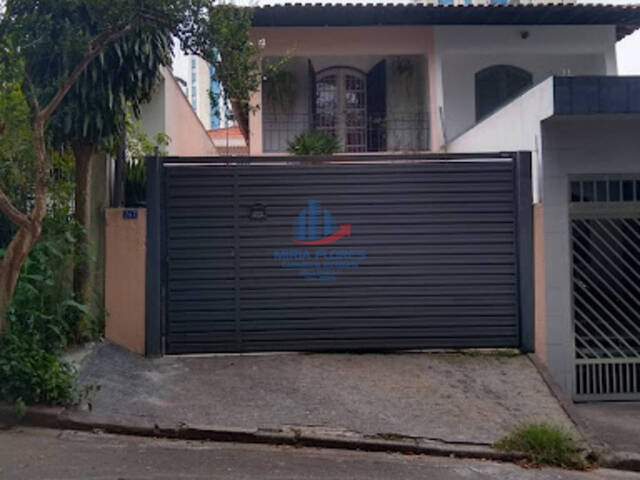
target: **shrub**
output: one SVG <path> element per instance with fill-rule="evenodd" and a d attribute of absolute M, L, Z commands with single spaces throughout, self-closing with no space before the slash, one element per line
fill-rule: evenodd
<path fill-rule="evenodd" d="M 540 465 L 556 466 L 566 468 L 584 469 L 588 466 L 581 453 L 581 449 L 577 443 L 570 434 L 559 428 L 545 423 L 534 423 L 521 426 L 495 444 L 495 448 L 502 451 L 528 454 L 533 462 Z"/>
<path fill-rule="evenodd" d="M 330 155 L 336 153 L 340 150 L 340 144 L 337 138 L 333 135 L 324 132 L 316 131 L 312 131 L 299 134 L 288 144 L 288 152 L 297 155 Z"/>
<path fill-rule="evenodd" d="M 81 230 L 64 214 L 51 214 L 46 220 L 43 237 L 30 254 L 23 266 L 9 312 L 10 328 L 0 339 L 0 400 L 22 405 L 35 403 L 64 404 L 73 403 L 78 397 L 73 367 L 59 359 L 65 348 L 77 338 L 93 337 L 98 333 L 96 323 L 77 325 L 77 312 L 89 315 L 89 310 L 74 300 L 72 286 L 72 268 L 75 261 L 75 241 Z M 87 331 L 78 331 L 83 328 Z"/>
<path fill-rule="evenodd" d="M 130 207 L 138 207 L 146 205 L 146 168 L 145 163 L 141 161 L 135 162 L 126 162 L 125 167 L 125 206 Z"/>
<path fill-rule="evenodd" d="M 72 403 L 76 400 L 76 373 L 74 368 L 61 360 L 57 354 L 50 351 L 43 347 L 44 341 L 36 334 L 24 334 L 28 332 L 18 332 L 12 327 L 2 338 L 0 354 L 0 400 L 12 403 L 18 406 L 27 404 L 42 403 L 54 405 L 64 405 Z"/>

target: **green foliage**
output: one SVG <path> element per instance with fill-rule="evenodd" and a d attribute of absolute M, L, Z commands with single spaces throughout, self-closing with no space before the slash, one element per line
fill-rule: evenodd
<path fill-rule="evenodd" d="M 507 452 L 527 453 L 536 464 L 578 469 L 584 469 L 588 466 L 581 453 L 580 447 L 570 434 L 559 428 L 543 423 L 532 423 L 520 427 L 505 437 L 494 445 L 496 449 Z"/>
<path fill-rule="evenodd" d="M 125 176 L 125 205 L 128 207 L 138 207 L 143 206 L 146 202 L 146 167 L 145 158 L 154 154 L 157 147 L 159 155 L 166 155 L 166 148 L 169 144 L 170 140 L 166 134 L 158 133 L 153 142 L 148 137 L 142 129 L 139 121 L 135 121 L 129 117 L 127 119 L 127 147 L 124 178 Z"/>
<path fill-rule="evenodd" d="M 157 147 L 159 155 L 166 155 L 166 149 L 170 143 L 170 137 L 163 133 L 158 133 L 153 140 L 149 138 L 142 128 L 140 121 L 133 119 L 131 115 L 127 115 L 126 119 L 127 147 L 126 155 L 127 161 L 136 163 L 144 161 L 146 157 L 155 153 Z"/>
<path fill-rule="evenodd" d="M 195 25 L 189 36 L 182 38 L 182 46 L 186 51 L 200 56 L 214 67 L 213 77 L 223 86 L 224 101 L 237 103 L 244 118 L 235 119 L 242 123 L 246 123 L 250 107 L 249 101 L 251 93 L 258 90 L 261 84 L 263 75 L 275 70 L 276 66 L 266 66 L 267 71 L 263 72 L 260 63 L 260 45 L 251 41 L 249 34 L 253 16 L 252 9 L 239 7 L 229 3 L 218 3 L 210 2 L 207 6 L 200 22 Z M 217 92 L 211 92 L 213 106 L 217 105 L 219 100 Z"/>
<path fill-rule="evenodd" d="M 71 272 L 73 263 L 77 260 L 75 256 L 75 244 L 81 230 L 74 226 L 64 214 L 58 212 L 46 218 L 45 235 L 30 254 L 23 267 L 8 316 L 11 322 L 10 330 L 5 333 L 0 341 L 0 400 L 15 403 L 19 409 L 21 404 L 43 403 L 56 404 L 65 404 L 75 401 L 79 394 L 76 389 L 75 372 L 72 367 L 61 360 L 60 355 L 78 334 L 76 320 L 78 312 L 89 316 L 89 308 L 75 302 L 72 291 Z M 97 331 L 79 332 L 84 336 L 95 336 Z M 88 329 L 95 329 L 94 325 L 88 325 Z"/>
<path fill-rule="evenodd" d="M 280 109 L 284 112 L 290 112 L 293 108 L 295 97 L 295 93 L 296 85 L 295 76 L 292 72 L 280 69 L 268 76 L 265 75 L 262 87 L 263 99 L 263 103 L 268 103 Z"/>
<path fill-rule="evenodd" d="M 45 219 L 44 236 L 32 251 L 23 266 L 9 312 L 12 332 L 32 336 L 36 336 L 47 350 L 55 353 L 61 351 L 78 336 L 94 337 L 97 332 L 77 332 L 75 320 L 77 312 L 85 314 L 89 313 L 88 309 L 74 301 L 71 285 L 72 281 L 72 267 L 78 260 L 75 245 L 82 232 L 81 228 L 68 218 L 56 212 Z"/>
<path fill-rule="evenodd" d="M 59 356 L 44 349 L 37 338 L 14 333 L 13 328 L 2 336 L 0 355 L 0 400 L 14 404 L 17 413 L 23 413 L 27 404 L 43 403 L 55 405 L 65 405 L 73 403 L 77 399 L 75 371 L 72 366 L 60 360 Z"/>
<path fill-rule="evenodd" d="M 144 206 L 146 201 L 146 167 L 144 162 L 126 162 L 125 167 L 125 206 L 130 207 L 137 207 Z"/>
<path fill-rule="evenodd" d="M 340 150 L 340 144 L 337 138 L 333 135 L 319 131 L 312 131 L 299 134 L 288 144 L 288 152 L 297 155 L 330 155 L 336 153 Z"/>
<path fill-rule="evenodd" d="M 125 125 L 125 112 L 132 112 L 135 116 L 139 116 L 142 103 L 149 101 L 160 77 L 160 68 L 171 64 L 171 51 L 172 45 L 170 33 L 162 29 L 139 28 L 134 34 L 125 37 L 112 45 L 89 65 L 65 98 L 52 119 L 52 125 L 57 145 L 63 145 L 71 139 L 83 139 L 99 145 L 115 136 L 120 136 Z"/>
<path fill-rule="evenodd" d="M 6 82 L 0 92 L 0 183 L 0 187 L 8 196 L 17 208 L 27 212 L 31 206 L 35 180 L 35 166 L 33 160 L 34 151 L 32 133 L 29 119 L 30 113 L 25 97 L 18 82 L 4 76 Z M 49 151 L 50 171 L 48 210 L 65 215 L 71 215 L 74 191 L 74 156 L 65 149 Z M 16 228 L 0 213 L 0 247 L 7 246 Z M 0 75 L 2 75 L 2 67 L 0 67 Z"/>
<path fill-rule="evenodd" d="M 208 3 L 203 0 L 93 0 L 41 0 L 34 2 L 19 0 L 7 0 L 4 17 L 0 20 L 0 42 L 5 46 L 0 52 L 19 51 L 23 67 L 31 79 L 31 85 L 25 85 L 42 107 L 52 99 L 59 87 L 90 50 L 100 41 L 113 35 L 121 35 L 117 40 L 129 41 L 148 32 L 168 32 L 178 35 L 186 34 L 193 23 L 203 11 L 203 6 Z M 99 69 L 89 69 L 88 74 L 93 85 L 98 84 Z M 135 70 L 132 76 L 121 81 L 140 81 Z M 142 52 L 141 58 L 154 62 L 155 58 L 151 59 Z M 109 60 L 106 53 L 100 62 Z M 88 91 L 91 95 L 98 92 Z M 134 40 L 132 46 L 136 49 Z"/>

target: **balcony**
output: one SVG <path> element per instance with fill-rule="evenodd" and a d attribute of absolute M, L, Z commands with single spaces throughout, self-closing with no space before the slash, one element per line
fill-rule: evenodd
<path fill-rule="evenodd" d="M 341 146 L 340 153 L 393 152 L 407 152 L 426 151 L 429 147 L 429 123 L 426 114 L 410 113 L 397 113 L 381 115 L 355 111 L 339 114 L 318 113 L 311 115 L 307 113 L 295 113 L 263 114 L 263 152 L 268 153 L 281 153 L 287 151 L 289 143 L 298 135 L 306 131 L 317 130 L 336 136 Z"/>

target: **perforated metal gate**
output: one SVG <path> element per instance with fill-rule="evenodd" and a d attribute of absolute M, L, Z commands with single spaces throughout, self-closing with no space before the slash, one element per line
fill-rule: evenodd
<path fill-rule="evenodd" d="M 166 353 L 285 350 L 372 350 L 441 347 L 520 347 L 530 351 L 533 343 L 531 265 L 531 199 L 529 154 L 437 156 L 414 158 L 343 158 L 320 161 L 304 159 L 162 159 L 149 172 L 150 258 L 157 254 L 160 268 L 149 275 L 148 286 L 161 294 L 159 305 L 148 299 L 147 337 L 158 354 L 162 346 Z"/>
<path fill-rule="evenodd" d="M 570 208 L 571 222 L 572 268 L 573 290 L 572 304 L 574 323 L 575 355 L 575 382 L 574 399 L 579 400 L 607 400 L 640 399 L 640 179 L 608 177 L 595 178 L 571 182 L 572 202 Z"/>

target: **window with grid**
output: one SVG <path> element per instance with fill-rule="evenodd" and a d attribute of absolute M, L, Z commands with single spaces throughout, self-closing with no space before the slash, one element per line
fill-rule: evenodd
<path fill-rule="evenodd" d="M 570 181 L 570 202 L 579 203 L 602 202 L 640 202 L 640 177 L 608 176 L 602 176 L 604 177 L 575 180 Z"/>

